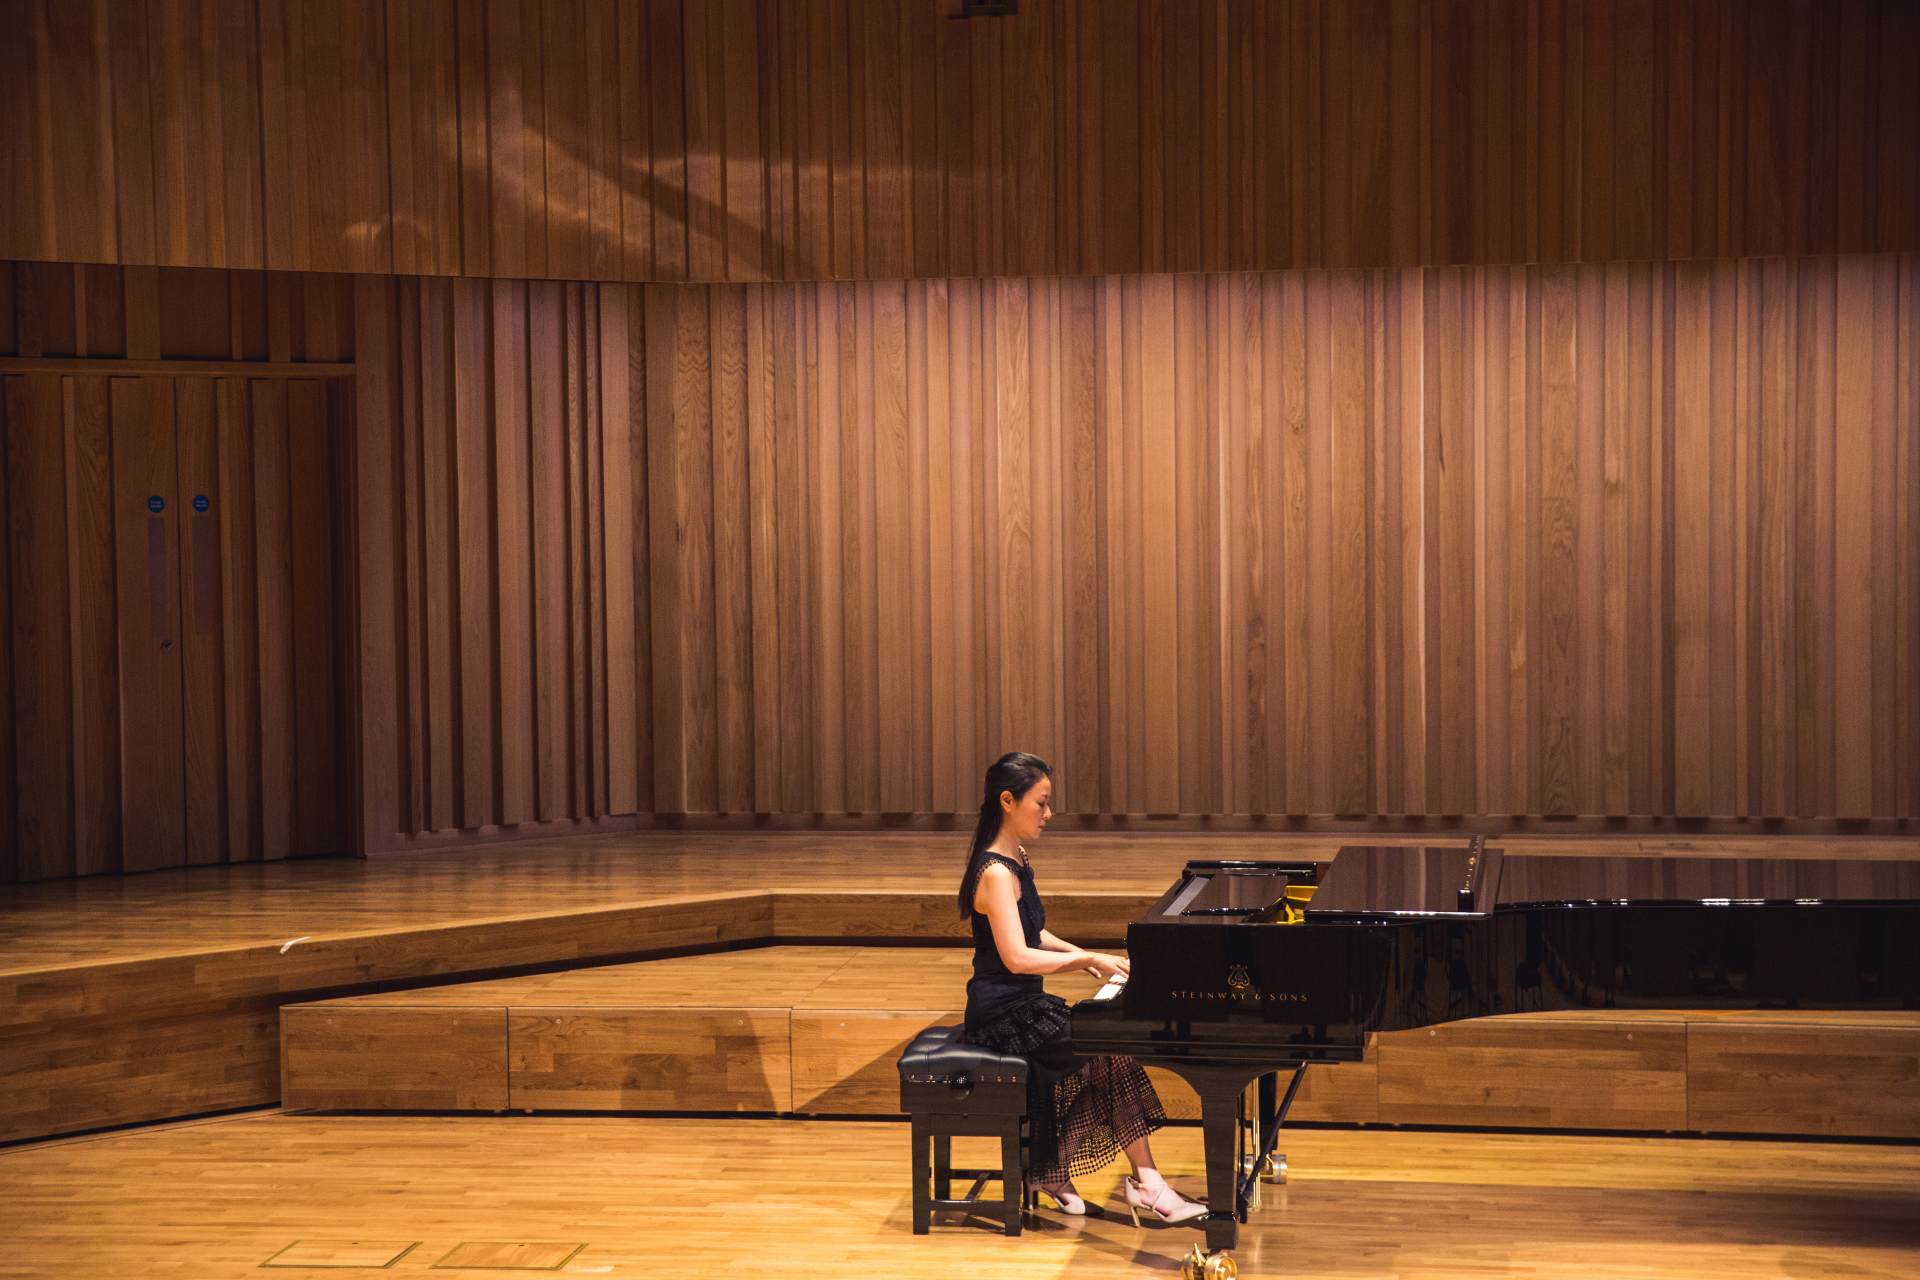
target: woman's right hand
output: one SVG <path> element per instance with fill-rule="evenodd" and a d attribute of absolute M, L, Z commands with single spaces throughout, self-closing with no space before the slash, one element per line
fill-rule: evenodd
<path fill-rule="evenodd" d="M 1088 963 L 1086 967 L 1103 981 L 1119 976 L 1125 977 L 1130 971 L 1129 961 L 1124 957 L 1102 953 L 1088 953 Z"/>

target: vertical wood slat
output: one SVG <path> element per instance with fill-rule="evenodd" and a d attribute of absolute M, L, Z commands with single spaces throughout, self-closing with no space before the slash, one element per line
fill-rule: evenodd
<path fill-rule="evenodd" d="M 350 718 L 358 746 L 359 772 L 353 783 L 361 799 L 356 811 L 346 816 L 353 845 L 366 851 L 399 827 L 408 786 L 409 761 L 402 753 L 400 739 L 410 721 L 402 700 L 403 622 L 401 603 L 407 572 L 402 519 L 397 518 L 395 495 L 404 484 L 405 467 L 399 463 L 403 437 L 397 413 L 400 400 L 395 291 L 390 282 L 363 278 L 354 287 L 354 327 L 358 359 L 352 386 L 354 437 L 350 453 L 354 466 L 347 482 L 356 499 L 344 576 L 353 586 L 357 634 L 350 639 L 359 673 L 348 693 L 354 700 Z"/>
<path fill-rule="evenodd" d="M 121 825 L 119 703 L 116 654 L 118 630 L 114 580 L 115 549 L 113 524 L 111 422 L 107 380 L 96 378 L 67 378 L 64 386 L 67 423 L 67 537 L 71 598 L 75 818 L 74 871 L 89 874 L 120 869 L 122 839 Z"/>
<path fill-rule="evenodd" d="M 260 706 L 258 737 L 261 783 L 261 858 L 268 860 L 284 858 L 297 851 L 297 799 L 299 795 L 295 653 L 290 617 L 294 590 L 294 544 L 291 496 L 295 479 L 290 466 L 288 388 L 284 383 L 254 379 L 249 389 L 254 442 L 253 459 L 254 529 L 258 580 L 255 626 L 258 634 Z"/>
<path fill-rule="evenodd" d="M 0 680 L 0 719 L 9 727 L 0 734 L 0 883 L 11 883 L 21 878 L 21 846 L 16 824 L 18 779 L 15 763 L 17 756 L 14 685 L 16 678 L 13 587 L 15 531 L 12 517 L 13 431 L 25 429 L 18 422 L 26 404 L 21 379 L 0 378 L 0 535 L 5 537 L 8 553 L 0 556 L 0 613 L 10 621 L 0 632 L 0 642 L 5 648 L 4 680 Z"/>
<path fill-rule="evenodd" d="M 648 477 L 649 597 L 658 603 L 646 616 L 653 675 L 648 715 L 657 744 L 650 787 L 657 808 L 683 804 L 681 748 L 686 733 L 678 695 L 682 653 L 673 621 L 666 615 L 665 602 L 683 598 L 671 573 L 678 560 L 676 525 L 679 508 L 669 484 L 677 469 L 671 441 L 663 427 L 673 417 L 675 388 L 680 379 L 674 352 L 679 319 L 672 290 L 652 289 L 642 291 L 645 356 L 646 411 L 643 429 Z"/>
<path fill-rule="evenodd" d="M 530 283 L 528 320 L 531 442 L 529 511 L 532 528 L 535 746 L 541 766 L 537 775 L 537 814 L 543 819 L 557 818 L 570 812 L 569 734 L 566 701 L 566 653 L 563 501 L 565 424 L 561 299 L 557 285 Z"/>
<path fill-rule="evenodd" d="M 594 416 L 595 398 L 588 390 L 598 379 L 590 315 L 578 286 L 567 286 L 564 291 L 568 353 L 567 486 L 570 647 L 569 656 L 569 696 L 576 766 L 573 791 L 575 812 L 603 812 L 599 780 L 599 750 L 594 679 L 597 646 L 593 618 L 597 581 L 589 529 L 597 526 L 592 463 L 597 426 Z"/>
<path fill-rule="evenodd" d="M 452 504 L 452 461 L 451 286 L 443 281 L 422 281 L 419 291 L 417 371 L 419 383 L 418 416 L 419 477 L 418 516 L 422 544 L 421 627 L 424 666 L 422 688 L 425 773 L 427 777 L 427 820 L 435 830 L 455 825 L 461 818 L 460 786 L 464 779 L 458 701 L 462 653 L 458 645 L 454 579 L 460 566 L 443 549 L 455 548 Z"/>
<path fill-rule="evenodd" d="M 598 290 L 601 383 L 599 387 L 603 497 L 604 606 L 598 622 L 606 637 L 606 675 L 604 702 L 607 730 L 607 813 L 634 813 L 638 808 L 639 749 L 644 713 L 636 681 L 636 638 L 640 616 L 635 597 L 635 424 L 644 389 L 633 386 L 632 352 L 639 318 L 631 312 L 633 292 L 617 285 Z"/>
<path fill-rule="evenodd" d="M 501 474 L 494 440 L 496 407 L 491 401 L 492 348 L 488 338 L 490 288 L 484 281 L 455 280 L 451 297 L 451 389 L 449 546 L 458 549 L 451 585 L 457 620 L 450 631 L 459 656 L 458 706 L 460 795 L 459 826 L 476 827 L 495 820 L 496 696 L 500 644 L 494 558 L 494 489 Z"/>
<path fill-rule="evenodd" d="M 17 846 L 16 873 L 27 880 L 71 873 L 74 781 L 72 774 L 70 676 L 66 660 L 71 590 L 65 544 L 67 522 L 62 387 L 57 375 L 5 378 L 9 557 L 11 685 L 12 840 Z"/>
<path fill-rule="evenodd" d="M 331 623 L 337 608 L 331 524 L 339 499 L 333 491 L 332 441 L 343 425 L 329 403 L 326 384 L 316 379 L 287 379 L 287 396 L 288 533 L 291 575 L 287 615 L 293 671 L 292 727 L 295 777 L 292 850 L 298 856 L 332 852 L 339 848 L 336 734 L 334 689 L 338 680 Z"/>
<path fill-rule="evenodd" d="M 745 376 L 746 476 L 748 581 L 750 592 L 750 677 L 748 702 L 752 718 L 753 757 L 751 811 L 762 812 L 779 808 L 782 762 L 785 751 L 779 666 L 782 660 L 780 599 L 776 563 L 780 548 L 773 523 L 780 480 L 776 462 L 779 436 L 775 405 L 773 353 L 775 319 L 770 308 L 770 290 L 752 287 L 746 297 Z M 609 452 L 609 482 L 614 473 Z"/>
<path fill-rule="evenodd" d="M 230 860 L 252 859 L 260 848 L 262 803 L 258 745 L 261 705 L 259 632 L 255 621 L 258 607 L 258 547 L 254 532 L 256 496 L 249 386 L 243 379 L 222 378 L 214 384 L 218 466 L 210 496 L 218 514 L 219 558 L 223 568 L 220 599 L 224 721 L 223 734 L 226 750 L 226 844 Z"/>
<path fill-rule="evenodd" d="M 713 290 L 709 298 L 711 471 L 688 477 L 692 488 L 710 490 L 713 687 L 711 716 L 715 738 L 713 763 L 715 802 L 720 812 L 751 812 L 754 807 L 755 742 L 753 675 L 749 410 L 752 373 L 748 363 L 748 297 L 742 287 Z"/>
<path fill-rule="evenodd" d="M 504 281 L 490 288 L 491 321 L 492 451 L 486 460 L 475 459 L 476 496 L 487 493 L 497 514 L 493 527 L 498 599 L 494 615 L 498 647 L 498 706 L 500 793 L 496 821 L 507 826 L 533 820 L 535 795 L 534 648 L 530 494 L 531 413 L 528 366 L 529 337 L 528 284 Z"/>

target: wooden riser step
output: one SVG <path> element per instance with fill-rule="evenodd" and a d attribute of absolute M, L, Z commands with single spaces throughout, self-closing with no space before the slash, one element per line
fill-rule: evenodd
<path fill-rule="evenodd" d="M 362 1110 L 585 1110 L 893 1114 L 899 1110 L 895 1059 L 919 1029 L 959 1021 L 970 957 L 964 948 L 773 946 L 286 1006 L 281 1011 L 282 1102 L 290 1108 Z M 1364 1063 L 1311 1069 L 1292 1114 L 1296 1120 L 1537 1128 L 1582 1128 L 1920 1138 L 1920 1014 L 1634 1012 L 1521 1014 L 1377 1036 Z M 1170 1115 L 1197 1117 L 1197 1101 L 1176 1077 L 1154 1070 Z M 1083 974 L 1050 979 L 1048 988 L 1073 1001 L 1097 985 Z"/>

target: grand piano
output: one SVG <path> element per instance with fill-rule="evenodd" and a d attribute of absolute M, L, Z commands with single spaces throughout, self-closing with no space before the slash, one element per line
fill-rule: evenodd
<path fill-rule="evenodd" d="M 1188 1275 L 1233 1276 L 1232 1249 L 1307 1064 L 1359 1061 L 1369 1034 L 1497 1014 L 1563 1009 L 1920 1009 L 1920 864 L 1912 861 L 1506 853 L 1476 838 L 1444 847 L 1344 846 L 1328 861 L 1194 861 L 1127 934 L 1132 976 L 1072 1008 L 1072 1035 L 1078 1052 L 1127 1054 L 1182 1075 L 1200 1096 L 1210 1212 L 1203 1221 L 1210 1255 L 1190 1255 Z"/>

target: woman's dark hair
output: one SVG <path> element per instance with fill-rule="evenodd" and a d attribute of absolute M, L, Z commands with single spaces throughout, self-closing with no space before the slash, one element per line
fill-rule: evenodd
<path fill-rule="evenodd" d="M 971 892 L 973 888 L 975 868 L 981 854 L 998 836 L 1003 819 L 999 798 L 1003 791 L 1011 794 L 1017 803 L 1041 778 L 1051 778 L 1051 767 L 1043 760 L 1031 753 L 1008 752 L 990 765 L 986 772 L 979 817 L 957 898 L 959 914 L 965 919 L 972 911 Z"/>

